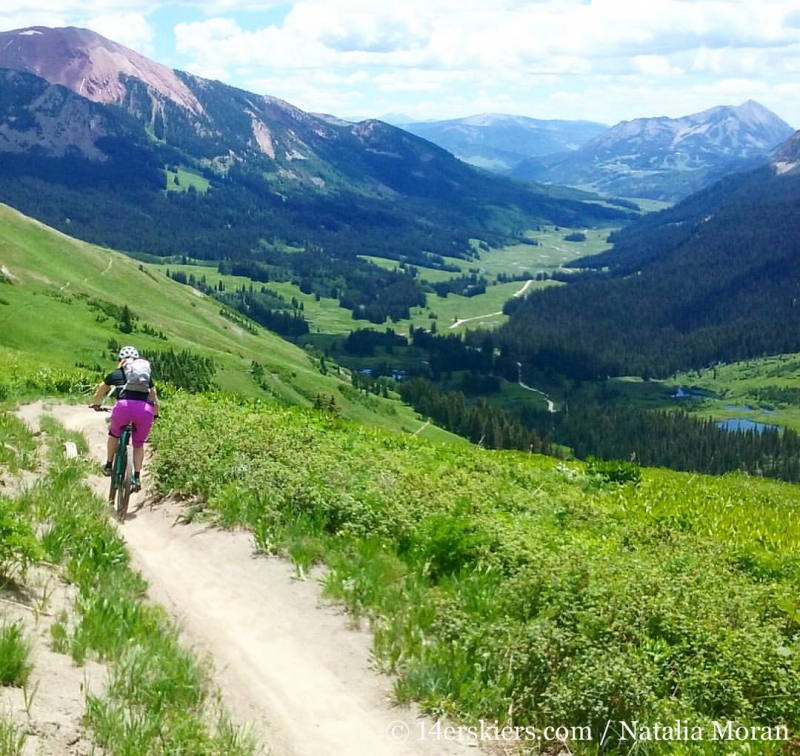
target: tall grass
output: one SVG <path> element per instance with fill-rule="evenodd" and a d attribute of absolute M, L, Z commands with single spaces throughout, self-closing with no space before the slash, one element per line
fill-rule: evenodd
<path fill-rule="evenodd" d="M 35 441 L 28 432 L 24 424 L 17 418 L 11 414 L 0 409 L 0 470 L 4 469 L 12 473 L 22 470 L 33 470 L 37 462 L 37 447 Z M 2 401 L 2 389 L 0 385 L 0 401 Z"/>
<path fill-rule="evenodd" d="M 0 584 L 11 582 L 20 576 L 24 576 L 29 565 L 37 563 L 43 557 L 43 551 L 35 536 L 34 531 L 24 512 L 17 502 L 10 498 L 0 495 Z"/>

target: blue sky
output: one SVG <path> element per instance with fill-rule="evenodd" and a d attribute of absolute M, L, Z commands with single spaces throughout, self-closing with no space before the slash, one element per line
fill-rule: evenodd
<path fill-rule="evenodd" d="M 278 96 L 304 109 L 347 117 L 374 117 L 399 112 L 417 119 L 442 119 L 489 112 L 520 114 L 537 118 L 588 119 L 608 124 L 643 116 L 681 116 L 719 105 L 758 100 L 796 128 L 800 127 L 800 6 L 796 0 L 505 0 L 391 0 L 306 0 L 280 3 L 227 0 L 163 3 L 156 0 L 4 0 L 0 15 L 0 30 L 40 24 L 86 26 L 168 65 L 260 93 Z"/>

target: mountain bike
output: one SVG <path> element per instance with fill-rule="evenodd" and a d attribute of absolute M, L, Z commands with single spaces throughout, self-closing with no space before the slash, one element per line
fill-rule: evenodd
<path fill-rule="evenodd" d="M 132 489 L 132 476 L 133 472 L 132 457 L 129 446 L 133 432 L 135 427 L 133 423 L 128 423 L 122 430 L 117 451 L 112 462 L 112 472 L 110 477 L 109 504 L 115 507 L 117 517 L 120 522 L 124 521 L 127 513 Z M 98 411 L 110 412 L 110 408 L 102 407 Z"/>
<path fill-rule="evenodd" d="M 124 521 L 127 513 L 132 489 L 132 479 L 133 469 L 132 456 L 129 449 L 130 442 L 134 428 L 133 422 L 123 427 L 117 452 L 112 463 L 112 473 L 110 481 L 109 502 L 113 503 L 116 496 L 116 511 L 117 517 L 120 522 Z"/>

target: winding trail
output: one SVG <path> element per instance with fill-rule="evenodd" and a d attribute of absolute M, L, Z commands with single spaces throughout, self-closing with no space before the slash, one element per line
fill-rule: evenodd
<path fill-rule="evenodd" d="M 534 279 L 530 279 L 526 281 L 523 287 L 513 294 L 513 298 L 518 298 L 524 295 L 528 288 L 534 283 Z"/>
<path fill-rule="evenodd" d="M 317 580 L 295 580 L 293 567 L 282 559 L 253 556 L 253 543 L 249 533 L 223 531 L 199 524 L 176 524 L 185 508 L 169 502 L 136 510 L 148 498 L 146 487 L 120 530 L 131 552 L 133 563 L 149 583 L 148 597 L 162 604 L 181 624 L 183 641 L 211 655 L 222 700 L 236 723 L 248 723 L 272 756 L 452 756 L 479 755 L 481 751 L 468 745 L 431 738 L 420 740 L 421 726 L 432 727 L 433 722 L 419 718 L 416 709 L 391 707 L 392 678 L 373 671 L 370 633 L 354 629 L 342 609 L 324 604 Z M 70 429 L 84 432 L 94 458 L 104 459 L 106 427 L 101 416 L 82 406 L 55 405 L 45 408 L 41 402 L 24 407 L 20 414 L 32 424 L 46 410 Z M 91 475 L 90 482 L 103 497 L 107 492 L 107 478 Z M 406 730 L 410 733 L 406 742 L 392 742 L 388 732 L 401 736 Z"/>
<path fill-rule="evenodd" d="M 429 427 L 431 423 L 429 419 L 428 421 L 413 433 L 411 434 L 414 436 L 418 435 L 428 427 Z"/>
<path fill-rule="evenodd" d="M 517 362 L 518 372 L 518 384 L 524 389 L 542 396 L 547 402 L 548 411 L 552 413 L 556 413 L 555 403 L 542 391 L 529 386 L 522 381 L 522 366 L 520 362 Z"/>
<path fill-rule="evenodd" d="M 450 326 L 450 331 L 474 320 L 482 320 L 485 318 L 495 318 L 499 315 L 504 314 L 501 312 L 491 312 L 487 315 L 479 315 L 474 318 L 465 318 L 458 320 Z M 519 291 L 515 291 L 511 296 L 515 299 L 517 299 L 523 295 L 531 284 L 536 282 L 530 277 Z"/>
<path fill-rule="evenodd" d="M 450 331 L 468 322 L 476 320 L 503 315 L 503 311 L 488 314 L 464 319 L 460 319 L 449 326 Z M 528 279 L 525 283 L 519 290 L 512 295 L 513 298 L 517 298 L 523 295 L 534 281 L 534 279 Z"/>
<path fill-rule="evenodd" d="M 503 315 L 502 311 L 497 312 L 479 316 L 463 319 L 458 320 L 449 326 L 449 329 L 454 329 L 468 322 L 477 320 L 481 320 L 485 318 L 493 317 Z"/>

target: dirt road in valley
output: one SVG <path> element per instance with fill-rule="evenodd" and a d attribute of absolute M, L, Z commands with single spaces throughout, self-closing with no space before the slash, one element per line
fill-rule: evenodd
<path fill-rule="evenodd" d="M 370 633 L 352 628 L 349 619 L 340 609 L 322 603 L 318 582 L 294 580 L 294 570 L 286 560 L 253 556 L 251 535 L 243 532 L 232 533 L 197 524 L 175 525 L 181 507 L 169 503 L 133 512 L 121 528 L 136 567 L 149 582 L 149 597 L 165 606 L 180 623 L 185 641 L 212 657 L 223 702 L 237 723 L 251 723 L 258 738 L 274 756 L 458 756 L 481 753 L 472 744 L 443 741 L 431 736 L 422 741 L 420 734 L 435 724 L 408 708 L 394 708 L 391 703 L 392 679 L 373 670 Z M 104 417 L 83 407 L 56 405 L 45 409 L 68 428 L 84 432 L 94 458 L 104 460 L 106 435 Z M 21 414 L 32 422 L 44 411 L 41 402 L 24 408 Z M 107 479 L 99 475 L 90 479 L 100 495 L 107 495 Z M 134 497 L 147 497 L 147 489 Z"/>

